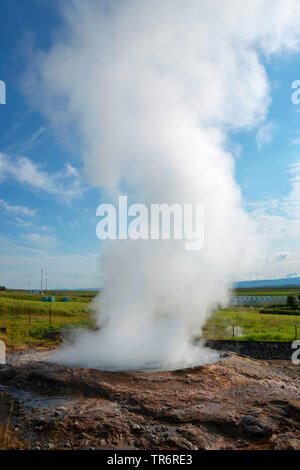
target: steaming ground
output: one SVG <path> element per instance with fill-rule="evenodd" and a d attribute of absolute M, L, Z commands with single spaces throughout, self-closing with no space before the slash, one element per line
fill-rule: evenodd
<path fill-rule="evenodd" d="M 206 285 L 206 293 L 191 282 L 198 283 L 201 278 L 195 269 L 194 256 L 191 252 L 188 264 L 185 250 L 179 250 L 177 242 L 167 242 L 167 246 L 161 242 L 135 241 L 118 242 L 118 251 L 112 241 L 102 264 L 108 263 L 107 270 L 115 263 L 114 277 L 110 280 L 116 287 L 115 291 L 106 290 L 95 300 L 92 308 L 96 311 L 99 330 L 93 333 L 82 333 L 74 339 L 74 345 L 67 346 L 54 356 L 54 360 L 67 364 L 114 370 L 174 369 L 213 362 L 219 358 L 218 354 L 206 348 L 200 343 L 194 344 L 194 337 L 201 334 L 200 324 L 210 313 L 215 304 L 211 302 L 216 284 Z M 201 312 L 200 305 L 205 305 L 210 311 Z M 172 291 L 167 298 L 165 294 L 172 285 Z M 194 276 L 190 277 L 194 269 Z M 227 300 L 224 294 L 223 301 Z M 114 252 L 109 253 L 109 248 Z"/>
<path fill-rule="evenodd" d="M 151 367 L 166 368 L 173 364 L 203 363 L 213 359 L 206 349 L 192 346 L 192 337 L 198 334 L 216 303 L 226 304 L 231 281 L 247 273 L 261 252 L 261 242 L 253 222 L 244 210 L 241 191 L 235 180 L 235 164 L 229 135 L 240 130 L 253 129 L 266 118 L 270 102 L 269 83 L 264 64 L 273 55 L 286 51 L 292 52 L 299 49 L 300 13 L 299 0 L 252 0 L 247 3 L 235 0 L 190 0 L 187 4 L 181 0 L 136 0 L 108 3 L 97 0 L 63 1 L 62 16 L 63 25 L 50 50 L 37 54 L 35 73 L 29 73 L 27 79 L 28 92 L 35 96 L 39 88 L 39 105 L 59 132 L 72 128 L 85 165 L 85 175 L 90 184 L 100 187 L 104 202 L 115 202 L 120 194 L 128 194 L 129 202 L 154 203 L 205 204 L 205 240 L 203 249 L 198 252 L 186 252 L 182 242 L 111 241 L 102 244 L 103 259 L 101 266 L 105 282 L 103 292 L 95 304 L 100 332 L 82 334 L 73 345 L 62 350 L 55 357 L 61 362 L 113 369 L 130 369 Z"/>
<path fill-rule="evenodd" d="M 54 354 L 47 358 L 47 362 L 59 363 L 72 366 L 96 369 L 110 371 L 144 371 L 177 370 L 213 363 L 220 360 L 220 354 L 201 345 L 193 347 L 192 345 L 185 350 L 183 356 L 179 350 L 179 354 L 169 355 L 164 359 L 158 353 L 156 354 L 152 351 L 147 354 L 143 354 L 144 350 L 138 349 L 141 345 L 133 343 L 133 348 L 123 349 L 123 355 L 113 353 L 109 359 L 107 356 L 107 350 L 111 350 L 111 346 L 106 343 L 100 336 L 94 338 L 89 335 L 87 338 L 83 334 L 76 344 L 76 348 L 62 348 Z M 143 358 L 136 357 L 136 350 L 142 351 Z M 90 353 L 87 355 L 86 346 L 86 340 L 90 345 Z M 103 343 L 99 348 L 99 339 Z M 94 354 L 96 349 L 97 355 Z"/>
<path fill-rule="evenodd" d="M 105 329 L 102 333 L 81 333 L 77 339 L 74 346 L 63 346 L 46 360 L 72 366 L 93 368 L 103 370 L 117 371 L 124 370 L 130 371 L 147 370 L 173 370 L 213 363 L 220 359 L 220 354 L 205 347 L 204 342 L 196 344 L 187 343 L 176 331 L 164 331 L 170 327 L 170 322 L 158 326 L 152 324 L 146 325 L 139 331 L 119 331 L 117 335 Z M 115 338 L 115 343 L 111 345 L 111 338 Z M 110 357 L 106 352 L 110 350 Z"/>

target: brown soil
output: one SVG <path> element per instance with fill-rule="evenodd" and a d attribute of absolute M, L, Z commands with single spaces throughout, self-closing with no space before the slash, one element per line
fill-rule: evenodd
<path fill-rule="evenodd" d="M 214 364 L 182 370 L 157 372 L 111 372 L 69 367 L 40 361 L 32 361 L 30 355 L 24 360 L 20 357 L 0 369 L 0 425 L 7 425 L 34 448 L 115 449 L 260 449 L 300 449 L 300 368 L 289 361 L 262 361 L 234 355 Z"/>

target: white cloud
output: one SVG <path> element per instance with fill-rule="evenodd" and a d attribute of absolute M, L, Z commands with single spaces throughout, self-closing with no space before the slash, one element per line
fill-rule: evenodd
<path fill-rule="evenodd" d="M 31 234 L 22 235 L 21 237 L 29 242 L 34 245 L 41 248 L 46 247 L 51 247 L 56 245 L 58 241 L 55 236 L 49 235 L 42 235 L 38 233 L 29 233 Z"/>
<path fill-rule="evenodd" d="M 23 228 L 31 228 L 33 227 L 33 223 L 31 221 L 25 220 L 19 217 L 17 217 L 12 221 L 13 220 L 8 220 L 9 223 L 12 224 L 16 225 Z"/>
<path fill-rule="evenodd" d="M 20 215 L 24 217 L 33 217 L 37 214 L 37 209 L 29 209 L 28 207 L 24 206 L 19 206 L 9 204 L 8 202 L 2 199 L 0 199 L 0 207 L 6 211 L 8 213 L 14 214 L 16 215 Z"/>
<path fill-rule="evenodd" d="M 274 208 L 274 201 L 267 200 L 267 201 L 255 204 L 248 204 L 249 210 L 254 218 L 257 222 L 259 226 L 259 232 L 269 240 L 281 238 L 287 234 L 287 221 L 286 216 L 279 213 L 278 209 Z"/>
<path fill-rule="evenodd" d="M 2 209 L 9 217 L 6 218 L 6 222 L 17 226 L 22 228 L 22 229 L 45 233 L 46 232 L 50 232 L 54 229 L 52 227 L 45 225 L 37 225 L 32 221 L 36 215 L 38 209 L 31 209 L 25 206 L 17 205 L 12 205 L 4 199 L 0 199 L 0 210 Z M 31 241 L 37 243 L 39 240 L 39 234 L 31 234 L 37 237 L 32 236 Z M 50 244 L 51 237 L 43 239 L 46 244 Z M 29 234 L 24 236 L 30 240 Z"/>
<path fill-rule="evenodd" d="M 37 232 L 51 232 L 54 228 L 46 225 L 41 225 L 41 226 L 34 224 L 31 220 L 20 218 L 22 217 L 15 216 L 17 217 L 11 218 L 6 220 L 7 223 L 15 225 L 22 228 L 22 229 L 26 229 Z"/>
<path fill-rule="evenodd" d="M 287 273 L 285 277 L 291 279 L 299 276 L 300 275 L 296 272 L 292 273 Z"/>
<path fill-rule="evenodd" d="M 259 201 L 248 204 L 251 213 L 259 224 L 260 226 L 260 230 L 271 239 L 278 239 L 287 236 L 293 237 L 300 236 L 300 160 L 291 166 L 289 171 L 290 177 L 290 189 L 287 195 L 280 199 L 275 199 L 267 198 L 263 201 Z"/>
<path fill-rule="evenodd" d="M 44 191 L 57 197 L 69 203 L 72 200 L 81 196 L 84 190 L 82 184 L 78 171 L 71 165 L 67 163 L 63 170 L 55 173 L 48 173 L 33 161 L 23 156 L 18 157 L 14 160 L 6 154 L 0 153 L 0 178 L 10 177 L 23 184 L 37 190 Z"/>
<path fill-rule="evenodd" d="M 276 256 L 276 261 L 284 261 L 288 259 L 289 255 L 289 253 L 278 253 Z"/>
<path fill-rule="evenodd" d="M 52 289 L 63 288 L 83 288 L 98 287 L 100 284 L 100 266 L 99 255 L 95 253 L 87 253 L 83 255 L 75 253 L 69 254 L 62 251 L 53 252 L 42 246 L 38 248 L 31 246 L 23 246 L 0 236 L 0 284 L 13 288 L 27 288 L 29 280 L 32 288 L 39 288 L 40 282 L 40 270 L 42 267 L 48 278 L 48 288 Z"/>
<path fill-rule="evenodd" d="M 79 222 L 77 221 L 72 221 L 74 222 L 71 221 L 69 225 L 70 225 L 71 228 L 77 228 L 79 226 Z"/>
<path fill-rule="evenodd" d="M 299 161 L 292 165 L 289 172 L 290 176 L 291 189 L 289 194 L 284 200 L 284 209 L 287 214 L 296 222 L 300 221 L 300 158 Z M 299 228 L 300 230 L 300 225 Z"/>
<path fill-rule="evenodd" d="M 13 151 L 20 153 L 28 152 L 30 150 L 39 143 L 40 143 L 46 131 L 46 127 L 42 126 L 27 139 L 26 141 L 19 143 L 13 145 L 8 148 L 7 151 L 9 153 Z"/>
<path fill-rule="evenodd" d="M 256 141 L 258 149 L 261 149 L 264 145 L 268 144 L 272 141 L 275 128 L 275 127 L 274 123 L 270 122 L 269 123 L 263 124 L 258 131 L 256 135 Z"/>
<path fill-rule="evenodd" d="M 300 158 L 299 161 L 292 165 L 289 172 L 290 176 L 290 189 L 287 195 L 280 199 L 272 199 L 268 198 L 263 201 L 259 201 L 248 205 L 251 214 L 258 224 L 258 232 L 265 238 L 266 251 L 267 255 L 256 266 L 258 276 L 262 278 L 271 277 L 284 277 L 286 272 L 295 273 L 299 271 L 300 259 L 300 252 L 298 248 L 300 233 Z"/>
<path fill-rule="evenodd" d="M 297 132 L 296 135 L 296 137 L 291 138 L 289 141 L 289 145 L 292 146 L 299 146 L 300 144 L 300 139 L 299 132 Z"/>

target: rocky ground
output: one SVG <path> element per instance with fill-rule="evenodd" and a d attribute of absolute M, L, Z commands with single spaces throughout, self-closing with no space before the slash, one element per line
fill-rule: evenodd
<path fill-rule="evenodd" d="M 300 366 L 293 365 L 290 361 L 264 361 L 233 355 L 211 365 L 174 371 L 154 372 L 108 372 L 97 370 L 75 368 L 47 363 L 47 354 L 33 355 L 24 353 L 11 359 L 8 365 L 0 368 L 0 423 L 16 432 L 33 449 L 149 449 L 153 450 L 176 449 L 300 449 Z"/>

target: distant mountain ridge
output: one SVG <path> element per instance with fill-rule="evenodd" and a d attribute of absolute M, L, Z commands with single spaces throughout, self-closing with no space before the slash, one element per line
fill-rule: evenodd
<path fill-rule="evenodd" d="M 266 287 L 292 287 L 299 286 L 300 288 L 300 277 L 295 277 L 293 278 L 274 279 L 272 280 L 264 280 L 244 281 L 238 282 L 234 284 L 234 287 L 239 288 L 245 288 Z"/>

